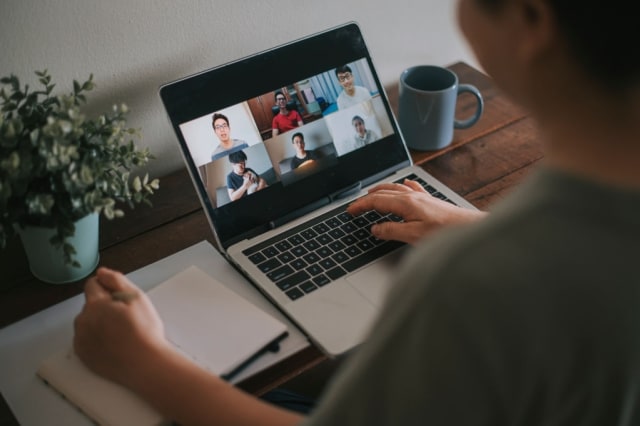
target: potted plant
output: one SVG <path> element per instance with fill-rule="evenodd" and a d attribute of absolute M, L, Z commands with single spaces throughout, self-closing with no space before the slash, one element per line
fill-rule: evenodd
<path fill-rule="evenodd" d="M 0 79 L 0 247 L 5 247 L 8 240 L 17 232 L 21 237 L 32 273 L 43 281 L 54 282 L 76 281 L 90 274 L 98 263 L 98 218 L 100 214 L 109 219 L 124 216 L 123 212 L 115 202 L 122 201 L 132 205 L 143 202 L 149 204 L 149 197 L 159 186 L 158 180 L 131 174 L 133 170 L 145 165 L 153 157 L 148 149 L 137 149 L 133 141 L 140 136 L 138 131 L 126 126 L 126 105 L 114 106 L 112 111 L 94 118 L 87 118 L 80 108 L 86 101 L 86 93 L 94 88 L 93 74 L 83 84 L 73 80 L 73 93 L 56 96 L 52 94 L 54 86 L 47 70 L 36 73 L 41 89 L 30 91 L 28 84 L 22 87 L 18 78 L 14 75 Z"/>

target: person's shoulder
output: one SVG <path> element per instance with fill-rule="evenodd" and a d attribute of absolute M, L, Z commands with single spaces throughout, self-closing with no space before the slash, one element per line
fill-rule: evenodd
<path fill-rule="evenodd" d="M 247 143 L 243 141 L 238 141 L 238 142 L 242 142 L 239 144 L 235 142 L 237 142 L 234 138 L 234 143 L 233 147 L 227 150 L 219 150 L 220 146 L 216 151 L 215 150 L 212 156 L 212 161 L 219 159 L 241 150 L 248 147 Z"/>
<path fill-rule="evenodd" d="M 211 161 L 214 161 L 223 157 L 227 154 L 227 150 L 226 152 L 223 148 L 222 150 L 220 144 L 213 152 L 211 156 Z"/>
<path fill-rule="evenodd" d="M 371 96 L 371 93 L 369 89 L 363 86 L 356 86 L 356 90 L 358 91 L 363 95 L 367 94 L 365 95 Z"/>
<path fill-rule="evenodd" d="M 536 280 L 537 271 L 544 253 L 534 249 L 529 250 L 527 256 L 523 252 L 533 236 L 532 230 L 528 228 L 535 207 L 495 214 L 493 212 L 486 218 L 477 223 L 444 229 L 430 236 L 422 242 L 408 255 L 402 271 L 403 281 L 413 282 L 412 285 L 425 286 L 422 290 L 444 294 L 457 300 L 462 300 L 488 292 L 494 292 L 506 285 Z"/>

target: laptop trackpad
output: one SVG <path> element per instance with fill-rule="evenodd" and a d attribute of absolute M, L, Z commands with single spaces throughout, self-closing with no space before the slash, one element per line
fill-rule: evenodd
<path fill-rule="evenodd" d="M 393 285 L 393 277 L 395 274 L 395 269 L 401 256 L 406 250 L 400 249 L 383 258 L 373 264 L 362 269 L 351 275 L 346 278 L 349 283 L 372 304 L 377 307 L 381 307 L 384 303 L 388 291 Z"/>

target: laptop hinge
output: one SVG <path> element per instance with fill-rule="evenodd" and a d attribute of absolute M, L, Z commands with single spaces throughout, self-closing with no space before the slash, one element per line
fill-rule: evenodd
<path fill-rule="evenodd" d="M 350 185 L 335 192 L 329 195 L 330 202 L 348 197 L 361 191 L 362 187 L 362 183 L 363 182 L 359 181 L 354 184 Z"/>

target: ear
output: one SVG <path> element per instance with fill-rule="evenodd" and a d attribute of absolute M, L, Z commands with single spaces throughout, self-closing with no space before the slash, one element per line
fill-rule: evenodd
<path fill-rule="evenodd" d="M 558 41 L 557 32 L 557 27 L 554 14 L 549 5 L 547 0 L 517 0 L 514 12 L 517 16 L 518 23 L 521 27 L 521 42 L 517 52 L 521 61 L 526 64 L 531 64 L 536 62 L 547 54 L 549 50 L 555 47 Z"/>

